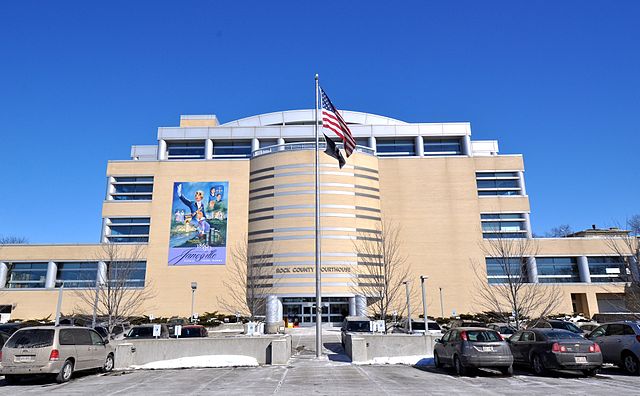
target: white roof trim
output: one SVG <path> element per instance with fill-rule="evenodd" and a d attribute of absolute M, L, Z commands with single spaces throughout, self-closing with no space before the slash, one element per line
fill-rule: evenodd
<path fill-rule="evenodd" d="M 243 127 L 276 126 L 284 123 L 301 122 L 313 122 L 315 118 L 314 109 L 304 109 L 302 110 L 292 110 L 262 114 L 248 117 L 228 122 L 219 126 L 230 127 L 239 126 Z M 374 114 L 344 110 L 339 110 L 340 113 L 347 123 L 366 125 L 402 125 L 407 124 L 406 122 L 391 118 Z"/>

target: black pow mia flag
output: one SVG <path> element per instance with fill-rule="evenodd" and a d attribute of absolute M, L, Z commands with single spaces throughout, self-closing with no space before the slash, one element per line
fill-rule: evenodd
<path fill-rule="evenodd" d="M 339 166 L 339 168 L 342 168 L 346 163 L 346 161 L 337 147 L 334 141 L 329 138 L 323 133 L 325 140 L 326 144 L 326 148 L 324 152 L 328 155 L 338 160 Z"/>

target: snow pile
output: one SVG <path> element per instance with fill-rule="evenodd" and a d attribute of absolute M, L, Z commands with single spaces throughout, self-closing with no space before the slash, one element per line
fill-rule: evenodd
<path fill-rule="evenodd" d="M 175 359 L 158 361 L 148 363 L 141 365 L 134 365 L 130 367 L 133 369 L 172 369 L 195 368 L 207 368 L 230 367 L 253 367 L 258 366 L 257 360 L 253 357 L 238 355 L 206 355 L 202 356 L 183 357 Z"/>
<path fill-rule="evenodd" d="M 366 361 L 362 362 L 354 362 L 354 364 L 363 365 L 373 365 L 396 364 L 416 366 L 426 366 L 433 365 L 433 357 L 429 356 L 421 355 L 410 355 L 408 356 L 380 357 L 376 357 L 371 360 Z"/>

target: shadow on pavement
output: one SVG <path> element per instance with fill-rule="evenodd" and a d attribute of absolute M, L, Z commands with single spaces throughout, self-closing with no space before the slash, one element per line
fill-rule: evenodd
<path fill-rule="evenodd" d="M 330 361 L 345 362 L 351 362 L 340 342 L 336 342 L 334 343 L 324 343 L 324 347 L 333 353 L 327 356 Z"/>
<path fill-rule="evenodd" d="M 55 375 L 38 374 L 36 375 L 29 375 L 25 376 L 18 382 L 14 384 L 10 384 L 1 376 L 0 386 L 14 386 L 18 387 L 23 386 L 27 386 L 40 385 L 44 388 L 60 385 L 55 381 Z M 75 380 L 83 377 L 101 375 L 109 375 L 112 373 L 106 374 L 102 374 L 96 371 L 80 371 L 74 373 L 70 381 L 72 382 Z"/>

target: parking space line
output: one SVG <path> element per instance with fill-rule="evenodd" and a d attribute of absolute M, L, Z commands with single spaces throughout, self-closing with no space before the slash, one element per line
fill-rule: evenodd
<path fill-rule="evenodd" d="M 282 385 L 284 382 L 289 370 L 289 368 L 285 368 L 285 370 L 282 376 L 275 389 L 274 390 L 273 394 L 277 394 L 282 386 Z"/>

